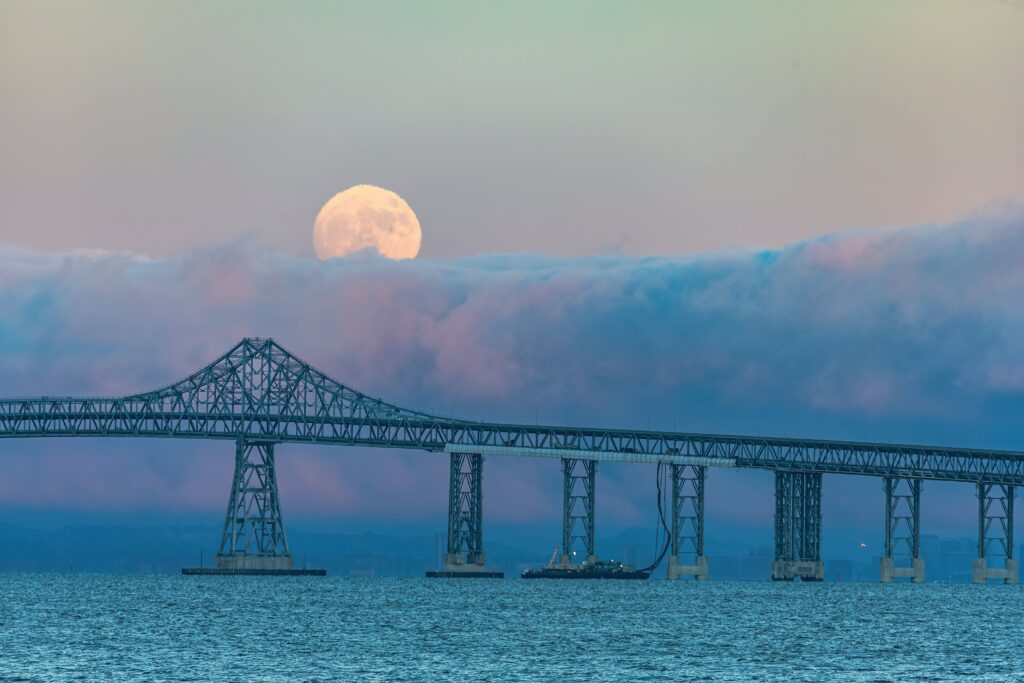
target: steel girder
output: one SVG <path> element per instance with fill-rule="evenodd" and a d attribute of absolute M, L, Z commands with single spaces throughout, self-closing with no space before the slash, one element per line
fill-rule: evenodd
<path fill-rule="evenodd" d="M 607 454 L 613 459 L 690 464 L 696 459 L 742 467 L 804 472 L 837 473 L 1024 485 L 1024 453 L 1016 452 L 873 443 L 751 437 L 670 432 L 520 425 L 456 420 L 391 405 L 350 388 L 316 370 L 269 339 L 246 338 L 220 358 L 183 381 L 155 391 L 118 398 L 33 398 L 0 400 L 0 438 L 102 436 L 192 438 L 354 445 L 444 451 L 445 446 L 507 448 L 564 458 L 567 450 L 585 459 Z"/>
<path fill-rule="evenodd" d="M 450 473 L 447 563 L 484 564 L 482 534 L 482 456 L 478 454 L 462 453 L 451 453 L 450 458 Z"/>
<path fill-rule="evenodd" d="M 230 558 L 248 557 L 263 558 L 291 558 L 280 508 L 275 465 L 274 445 L 269 443 L 239 441 L 236 446 L 234 476 L 217 558 L 218 565 L 230 564 Z"/>
<path fill-rule="evenodd" d="M 591 561 L 596 558 L 595 547 L 595 505 L 596 461 L 564 458 L 561 460 L 563 473 L 563 519 L 562 564 L 577 564 L 583 560 Z M 581 551 L 585 554 L 582 558 L 578 554 Z"/>

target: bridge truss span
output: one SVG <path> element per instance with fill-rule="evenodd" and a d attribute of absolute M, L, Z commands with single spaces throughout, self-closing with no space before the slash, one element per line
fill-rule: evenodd
<path fill-rule="evenodd" d="M 45 397 L 0 400 L 0 438 L 115 436 L 218 439 L 296 443 L 314 443 L 443 451 L 455 448 L 487 455 L 550 457 L 740 467 L 801 472 L 848 474 L 1024 485 L 1024 453 L 1016 452 L 858 442 L 771 438 L 652 431 L 525 425 L 458 420 L 396 406 L 351 388 L 311 367 L 270 339 L 245 338 L 217 360 L 182 381 L 151 392 L 116 398 Z"/>
<path fill-rule="evenodd" d="M 294 567 L 285 535 L 276 483 L 275 444 L 300 443 L 413 449 L 450 454 L 449 541 L 443 569 L 427 575 L 466 578 L 502 576 L 486 567 L 483 545 L 483 462 L 491 456 L 560 458 L 564 477 L 562 565 L 573 565 L 573 547 L 579 545 L 587 562 L 597 561 L 594 536 L 597 461 L 667 464 L 672 466 L 670 578 L 708 576 L 707 558 L 703 556 L 705 475 L 708 467 L 757 468 L 776 473 L 776 556 L 771 576 L 779 580 L 823 580 L 820 554 L 822 473 L 879 476 L 886 481 L 887 556 L 882 559 L 881 579 L 924 581 L 923 562 L 918 555 L 921 480 L 973 482 L 979 493 L 979 554 L 973 566 L 974 580 L 1017 582 L 1020 561 L 1012 555 L 1014 489 L 1024 484 L 1024 452 L 876 443 L 498 423 L 461 420 L 405 408 L 366 395 L 318 371 L 270 339 L 246 338 L 213 362 L 183 380 L 154 391 L 113 398 L 38 397 L 0 400 L 0 439 L 55 437 L 143 437 L 233 440 L 236 445 L 235 476 L 215 569 L 182 570 L 186 573 L 324 573 Z M 895 540 L 910 538 L 910 567 L 896 566 Z"/>

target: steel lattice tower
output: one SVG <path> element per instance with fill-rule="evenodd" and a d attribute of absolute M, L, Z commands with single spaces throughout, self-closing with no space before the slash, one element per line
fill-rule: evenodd
<path fill-rule="evenodd" d="M 885 502 L 885 556 L 881 559 L 880 578 L 883 583 L 888 583 L 899 577 L 909 578 L 915 583 L 924 583 L 924 560 L 920 556 L 920 517 L 921 479 L 887 476 L 884 480 Z"/>
<path fill-rule="evenodd" d="M 445 560 L 446 568 L 450 569 L 462 564 L 483 566 L 485 562 L 482 534 L 482 456 L 478 454 L 460 453 L 451 453 L 450 458 L 450 479 L 447 554 Z"/>
<path fill-rule="evenodd" d="M 699 465 L 671 465 L 671 546 L 667 572 L 667 576 L 671 581 L 684 576 L 693 576 L 698 580 L 705 580 L 708 576 L 708 564 L 704 552 L 704 492 L 706 476 L 706 467 Z"/>
<path fill-rule="evenodd" d="M 979 506 L 978 555 L 974 562 L 972 577 L 973 583 L 985 583 L 990 579 L 1002 579 L 1008 584 L 1016 584 L 1019 580 L 1019 560 L 1013 557 L 1013 523 L 1015 487 L 1010 485 L 978 483 L 977 494 Z M 1003 558 L 1004 567 L 988 567 L 988 558 Z"/>
<path fill-rule="evenodd" d="M 293 559 L 289 551 L 279 501 L 273 443 L 239 441 L 236 445 L 234 476 L 216 564 L 218 569 L 240 569 L 275 570 L 292 568 Z"/>
<path fill-rule="evenodd" d="M 821 487 L 822 477 L 820 473 L 776 471 L 776 502 L 775 525 L 776 554 L 772 569 L 772 580 L 791 580 L 798 577 L 806 581 L 819 581 L 824 579 L 824 567 L 820 557 L 821 527 Z"/>
<path fill-rule="evenodd" d="M 591 562 L 596 560 L 595 543 L 595 497 L 596 461 L 571 458 L 562 458 L 563 480 L 563 532 L 561 565 L 579 564 L 577 550 L 583 550 L 586 561 Z"/>

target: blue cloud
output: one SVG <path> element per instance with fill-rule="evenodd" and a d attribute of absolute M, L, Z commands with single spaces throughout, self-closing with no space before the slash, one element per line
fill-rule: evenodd
<path fill-rule="evenodd" d="M 13 248 L 0 248 L 0 394 L 124 394 L 170 383 L 215 357 L 243 335 L 269 336 L 343 382 L 401 404 L 473 418 L 528 422 L 573 423 L 944 443 L 1023 448 L 1024 350 L 1024 212 L 1011 206 L 947 226 L 848 233 L 796 244 L 782 250 L 639 258 L 613 254 L 570 259 L 524 254 L 484 255 L 451 261 L 393 262 L 367 257 L 317 262 L 230 245 L 164 260 L 122 253 L 42 253 Z M 191 480 L 180 471 L 139 453 L 144 447 L 89 444 L 74 448 L 135 451 L 118 465 L 159 489 L 145 501 L 172 506 Z M 37 499 L 19 478 L 0 489 L 9 502 L 45 504 L 78 484 L 69 474 L 65 485 L 55 484 Z M 54 476 L 53 460 L 23 465 L 24 477 Z M 507 478 L 538 476 L 535 466 L 502 469 Z M 622 486 L 621 510 L 647 497 Z M 42 453 L 48 447 L 2 444 L 5 451 Z M 415 486 L 418 475 L 410 477 L 409 502 L 426 495 Z M 117 497 L 115 480 L 106 495 L 130 505 L 145 503 Z M 208 476 L 196 460 L 195 478 Z M 103 485 L 89 495 L 102 501 Z"/>

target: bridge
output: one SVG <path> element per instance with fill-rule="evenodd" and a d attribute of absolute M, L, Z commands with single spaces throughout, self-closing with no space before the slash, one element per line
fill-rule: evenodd
<path fill-rule="evenodd" d="M 757 468 L 775 472 L 775 553 L 771 579 L 822 581 L 825 567 L 820 557 L 822 474 L 871 475 L 885 480 L 885 548 L 879 575 L 885 583 L 901 578 L 924 582 L 924 562 L 920 555 L 921 491 L 924 479 L 974 484 L 978 500 L 978 549 L 972 572 L 974 581 L 1018 583 L 1019 560 L 1013 556 L 1013 508 L 1015 487 L 1024 483 L 1024 452 L 875 443 L 497 423 L 461 420 L 399 407 L 355 390 L 317 370 L 270 339 L 245 338 L 219 358 L 186 379 L 154 391 L 115 398 L 40 397 L 0 399 L 0 438 L 81 437 L 133 437 L 218 439 L 235 441 L 235 469 L 215 569 L 227 573 L 285 573 L 294 567 L 279 506 L 274 447 L 281 442 L 414 449 L 448 454 L 450 461 L 449 516 L 444 576 L 488 576 L 483 541 L 483 461 L 488 456 L 558 458 L 563 472 L 563 517 L 560 565 L 597 557 L 595 542 L 596 468 L 600 461 L 655 463 L 670 469 L 668 578 L 708 578 L 709 569 L 704 550 L 704 495 L 707 467 Z"/>

